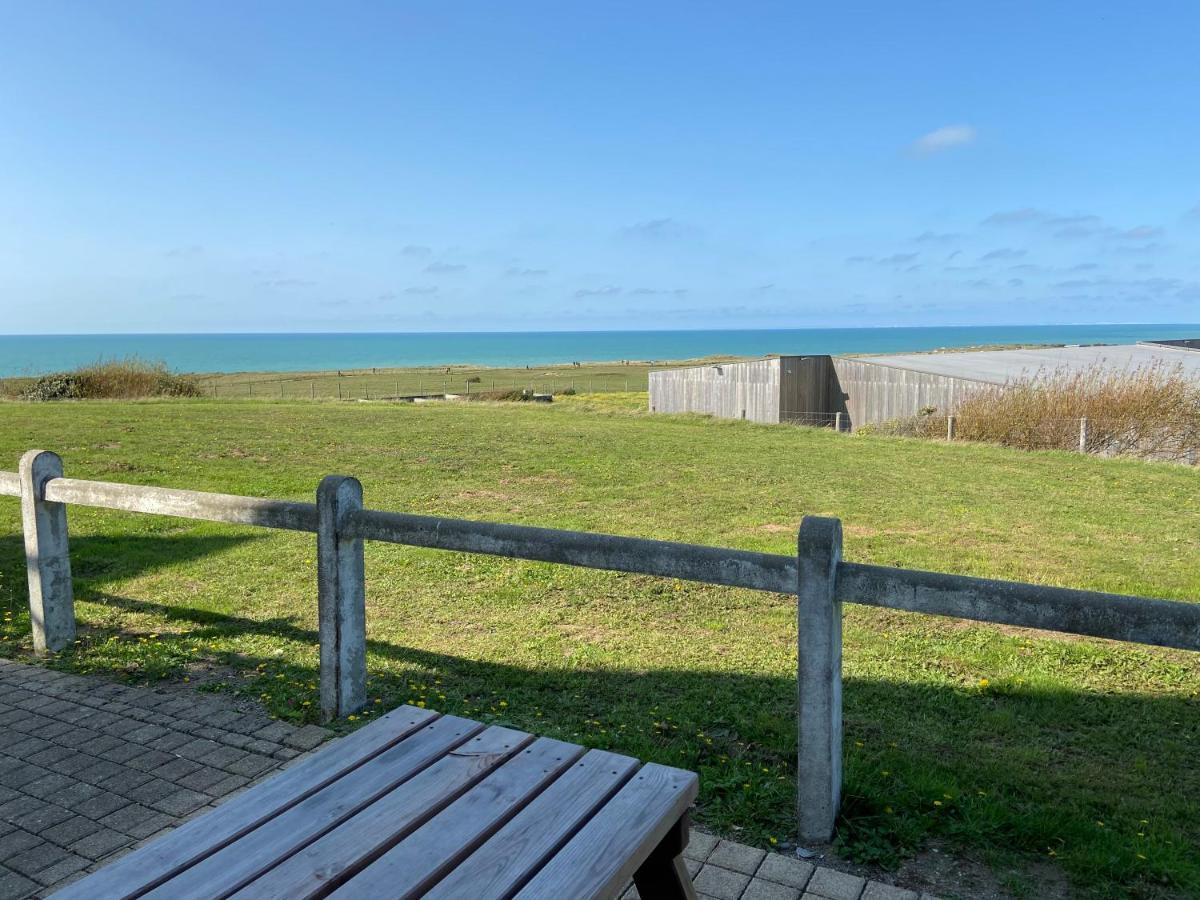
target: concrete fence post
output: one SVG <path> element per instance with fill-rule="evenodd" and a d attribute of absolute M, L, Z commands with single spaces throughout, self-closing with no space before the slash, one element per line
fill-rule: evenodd
<path fill-rule="evenodd" d="M 366 703 L 365 620 L 365 574 L 363 540 L 343 537 L 341 533 L 347 514 L 363 507 L 361 484 L 356 478 L 332 475 L 324 478 L 317 489 L 318 524 L 317 537 L 319 639 L 320 645 L 320 696 L 323 716 L 326 720 L 342 717 L 360 710 Z"/>
<path fill-rule="evenodd" d="M 1087 417 L 1080 418 L 1079 436 L 1078 449 L 1080 453 L 1087 453 L 1088 441 L 1088 421 Z"/>
<path fill-rule="evenodd" d="M 32 450 L 21 457 L 19 468 L 21 484 L 21 506 L 34 650 L 39 654 L 64 650 L 74 643 L 76 632 L 66 510 L 65 505 L 44 500 L 45 482 L 64 476 L 61 457 L 50 451 Z"/>
<path fill-rule="evenodd" d="M 842 531 L 839 519 L 807 516 L 803 520 L 798 535 L 798 669 L 797 714 L 798 736 L 797 818 L 800 840 L 812 843 L 824 843 L 831 838 L 840 803 L 842 772 L 842 609 L 834 593 L 842 546 Z"/>
<path fill-rule="evenodd" d="M 956 417 L 952 415 L 947 417 L 947 441 L 954 441 L 956 434 Z"/>
<path fill-rule="evenodd" d="M 843 419 L 843 415 L 840 411 L 835 413 L 834 422 L 834 428 L 836 432 L 840 433 L 843 429 L 842 423 Z"/>

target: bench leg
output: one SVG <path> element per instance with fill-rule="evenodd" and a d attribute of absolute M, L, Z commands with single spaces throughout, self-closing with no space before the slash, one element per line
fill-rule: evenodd
<path fill-rule="evenodd" d="M 642 900 L 696 900 L 696 895 L 682 855 L 689 841 L 690 835 L 689 815 L 685 813 L 663 838 L 660 843 L 634 874 L 634 883 Z"/>

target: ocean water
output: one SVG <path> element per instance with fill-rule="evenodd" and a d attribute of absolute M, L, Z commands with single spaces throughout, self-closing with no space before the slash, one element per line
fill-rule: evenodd
<path fill-rule="evenodd" d="M 292 371 L 442 365 L 460 363 L 487 366 L 525 366 L 577 361 L 649 360 L 660 361 L 724 355 L 887 353 L 990 344 L 1029 343 L 1124 343 L 1150 339 L 1200 337 L 1200 324 L 1124 324 L 1116 325 L 987 326 L 810 329 L 463 333 L 191 334 L 86 335 L 0 335 L 0 377 L 43 374 L 100 360 L 134 356 L 167 363 L 174 370 L 189 372 Z"/>

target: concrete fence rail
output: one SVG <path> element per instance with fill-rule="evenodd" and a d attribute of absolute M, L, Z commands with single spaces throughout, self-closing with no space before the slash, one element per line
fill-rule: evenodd
<path fill-rule="evenodd" d="M 329 475 L 317 488 L 315 504 L 67 478 L 57 454 L 35 450 L 23 455 L 19 473 L 0 471 L 0 495 L 21 498 L 34 648 L 39 654 L 70 648 L 76 634 L 65 509 L 74 505 L 313 533 L 317 536 L 321 706 L 327 719 L 361 710 L 366 701 L 365 540 L 673 578 L 796 596 L 798 639 L 798 825 L 803 841 L 825 841 L 831 836 L 840 800 L 842 747 L 841 656 L 841 605 L 846 602 L 1200 652 L 1200 604 L 1196 604 L 846 562 L 841 559 L 841 522 L 836 519 L 805 517 L 798 532 L 797 555 L 791 556 L 583 532 L 377 511 L 364 508 L 361 484 L 354 478 Z"/>

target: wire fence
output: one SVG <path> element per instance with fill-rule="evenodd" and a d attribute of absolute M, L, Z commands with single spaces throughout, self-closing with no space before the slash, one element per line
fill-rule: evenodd
<path fill-rule="evenodd" d="M 1032 450 L 1068 450 L 1099 456 L 1131 456 L 1145 459 L 1178 462 L 1200 466 L 1200 429 L 1179 426 L 1175 420 L 1147 418 L 1132 420 L 1127 417 L 1049 417 L 1027 420 L 1010 418 L 928 414 L 899 417 L 882 422 L 860 424 L 853 421 L 847 412 L 784 411 L 779 414 L 781 423 L 811 427 L 830 428 L 836 431 L 992 443 Z"/>
<path fill-rule="evenodd" d="M 524 375 L 518 372 L 495 374 L 473 374 L 391 373 L 376 371 L 237 379 L 221 376 L 201 379 L 201 388 L 206 395 L 217 398 L 242 399 L 413 401 L 435 399 L 486 398 L 490 395 L 507 395 L 515 393 L 544 396 L 569 394 L 625 392 L 645 392 L 648 388 L 646 373 L 606 373 L 578 375 L 547 373 Z"/>

